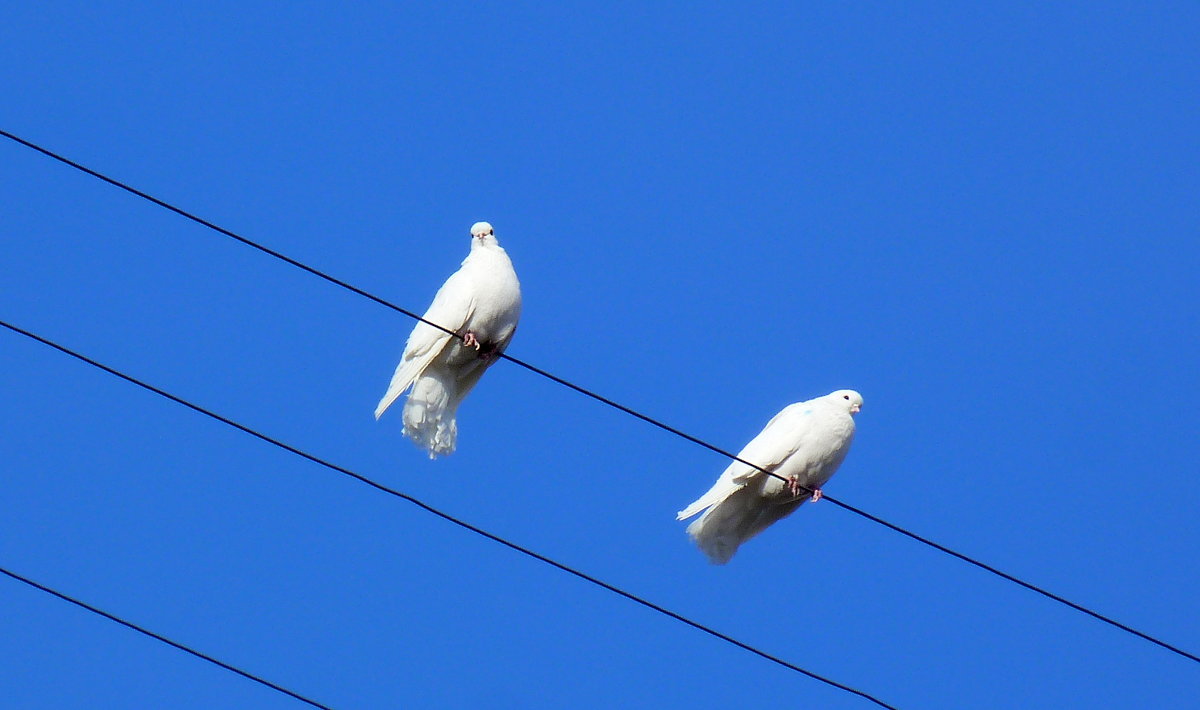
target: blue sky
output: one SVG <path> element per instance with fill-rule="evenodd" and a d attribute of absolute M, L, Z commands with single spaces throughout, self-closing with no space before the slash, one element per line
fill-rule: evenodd
<path fill-rule="evenodd" d="M 412 309 L 421 310 L 466 253 L 471 222 L 492 221 L 524 284 L 525 313 L 511 353 L 727 448 L 740 448 L 782 405 L 850 386 L 866 397 L 853 450 L 826 492 L 1193 651 L 1199 651 L 1197 334 L 1200 12 L 1193 3 L 892 3 L 853 7 L 786 4 L 353 3 L 45 4 L 8 7 L 0 32 L 0 125 Z M 1188 707 L 1196 698 L 1200 667 L 827 505 L 808 506 L 748 544 L 727 568 L 709 567 L 672 517 L 725 467 L 721 458 L 503 362 L 493 368 L 461 410 L 459 452 L 432 463 L 400 436 L 398 416 L 371 419 L 412 322 L 5 140 L 1 146 L 0 316 L 802 665 L 907 708 Z M 869 707 L 861 700 L 788 672 L 13 335 L 0 334 L 1 564 L 336 707 Z M 25 708 L 292 708 L 298 703 L 16 583 L 0 580 L 0 691 L 7 706 Z"/>

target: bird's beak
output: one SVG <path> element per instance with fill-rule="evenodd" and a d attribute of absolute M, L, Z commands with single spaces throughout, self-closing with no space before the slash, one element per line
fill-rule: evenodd
<path fill-rule="evenodd" d="M 857 404 L 852 404 L 850 411 L 853 414 L 859 413 L 861 409 L 861 405 Z"/>

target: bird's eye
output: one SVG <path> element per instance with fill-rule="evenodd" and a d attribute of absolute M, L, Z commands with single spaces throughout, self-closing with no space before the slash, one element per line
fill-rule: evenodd
<path fill-rule="evenodd" d="M 850 399 L 848 395 L 844 395 L 843 398 L 848 401 Z"/>

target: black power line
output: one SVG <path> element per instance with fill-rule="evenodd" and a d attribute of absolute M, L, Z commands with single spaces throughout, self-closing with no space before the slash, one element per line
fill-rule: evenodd
<path fill-rule="evenodd" d="M 0 573 L 18 581 L 96 614 L 199 658 L 314 707 L 324 710 L 334 710 L 331 707 L 301 695 L 289 689 L 184 645 L 153 631 L 149 630 L 59 591 L 0 566 Z"/>
<path fill-rule="evenodd" d="M 459 334 L 389 301 L 186 211 L 0 128 L 1 135 L 51 158 L 155 204 L 206 227 L 392 310 L 461 338 Z M 1017 577 L 828 495 L 822 498 L 847 511 L 874 522 L 921 543 L 1119 629 L 1143 639 L 1200 664 L 1200 657 Z M 500 357 L 566 387 L 725 457 L 739 462 L 767 475 L 786 480 L 778 475 L 708 442 L 506 353 L 501 353 Z M 810 489 L 799 487 L 812 493 Z"/>
<path fill-rule="evenodd" d="M 433 507 L 414 497 L 380 483 L 351 470 L 318 457 L 131 376 L 39 335 L 0 319 L 0 326 L 43 344 L 128 382 L 321 466 L 350 477 L 373 488 L 406 501 L 434 515 L 527 556 L 600 587 L 786 668 L 870 701 L 878 706 L 892 710 L 896 708 L 865 692 L 810 671 L 634 594 L 476 526 Z"/>

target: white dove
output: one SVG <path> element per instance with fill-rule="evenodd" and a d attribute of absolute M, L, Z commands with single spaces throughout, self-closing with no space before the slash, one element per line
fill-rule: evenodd
<path fill-rule="evenodd" d="M 860 411 L 863 400 L 858 391 L 839 390 L 827 395 L 787 406 L 768 422 L 765 428 L 743 448 L 738 457 L 775 474 L 777 478 L 738 461 L 732 462 L 710 490 L 676 516 L 681 521 L 705 510 L 701 517 L 688 526 L 687 532 L 713 564 L 724 564 L 730 560 L 740 545 L 791 513 L 811 496 L 813 502 L 821 498 L 820 488 L 832 476 L 847 454 L 855 431 L 854 414 Z"/>
<path fill-rule="evenodd" d="M 375 410 L 376 420 L 412 385 L 412 389 L 403 411 L 404 433 L 433 458 L 455 451 L 457 432 L 456 409 L 488 367 L 494 362 L 510 343 L 518 323 L 522 303 L 519 282 L 507 253 L 500 247 L 489 222 L 477 222 L 471 228 L 471 250 L 458 271 L 451 275 L 439 290 L 423 318 L 454 333 L 459 337 L 419 321 L 407 340 L 403 355 L 386 393 Z"/>

